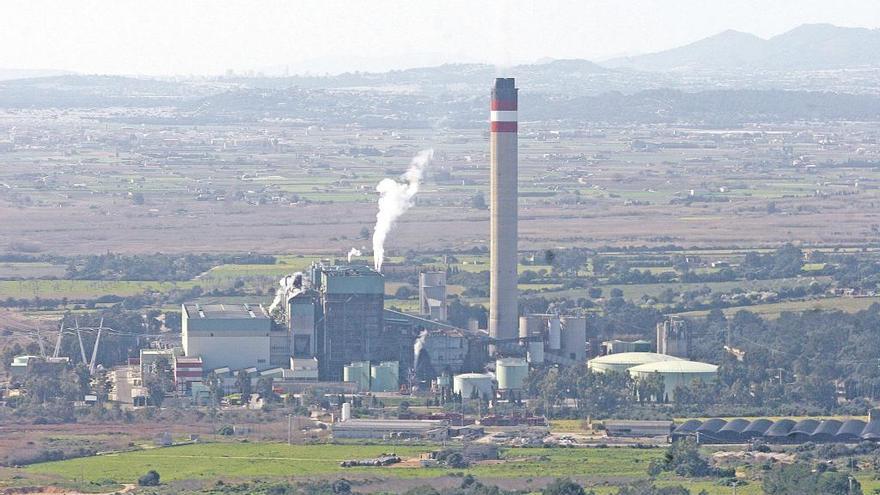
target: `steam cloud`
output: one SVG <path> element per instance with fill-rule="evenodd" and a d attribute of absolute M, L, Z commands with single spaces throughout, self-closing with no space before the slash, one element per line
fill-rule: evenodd
<path fill-rule="evenodd" d="M 297 272 L 293 274 L 285 276 L 279 280 L 279 284 L 280 288 L 276 290 L 275 298 L 269 308 L 269 313 L 272 313 L 282 302 L 286 302 L 290 295 L 302 288 L 303 275 L 302 272 Z"/>
<path fill-rule="evenodd" d="M 353 247 L 348 253 L 347 257 L 348 263 L 351 263 L 352 257 L 357 256 L 361 256 L 362 254 L 361 250 L 358 249 Z"/>
<path fill-rule="evenodd" d="M 412 206 L 413 197 L 418 192 L 424 169 L 433 157 L 433 149 L 427 149 L 419 152 L 412 160 L 409 168 L 400 178 L 403 182 L 388 178 L 381 180 L 375 189 L 381 194 L 378 203 L 379 210 L 372 240 L 373 248 L 374 264 L 375 270 L 380 271 L 384 260 L 384 244 L 389 233 L 398 218 Z"/>

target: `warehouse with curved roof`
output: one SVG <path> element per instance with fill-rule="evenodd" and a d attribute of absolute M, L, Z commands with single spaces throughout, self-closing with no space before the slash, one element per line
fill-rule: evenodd
<path fill-rule="evenodd" d="M 860 440 L 862 432 L 865 428 L 866 424 L 864 421 L 856 419 L 849 419 L 851 420 L 844 421 L 841 427 L 835 436 L 835 441 L 840 442 L 852 442 Z"/>
<path fill-rule="evenodd" d="M 716 434 L 719 440 L 725 443 L 737 443 L 743 440 L 743 431 L 748 427 L 750 423 L 747 419 L 733 419 L 723 426 Z"/>
<path fill-rule="evenodd" d="M 741 439 L 746 440 L 761 437 L 765 434 L 768 429 L 772 426 L 773 422 L 768 419 L 761 418 L 753 421 L 742 431 Z"/>
<path fill-rule="evenodd" d="M 862 441 L 880 442 L 880 419 L 868 422 L 856 419 L 843 421 L 832 419 L 826 420 L 807 418 L 796 421 L 786 418 L 775 421 L 764 418 L 751 420 L 740 418 L 728 421 L 720 418 L 713 418 L 705 420 L 689 419 L 673 430 L 672 440 L 676 441 L 686 437 L 695 438 L 701 443 L 748 443 L 758 438 L 769 443 L 790 444 L 797 444 L 809 442 L 826 443 L 830 442 L 847 443 L 856 443 Z"/>
<path fill-rule="evenodd" d="M 831 419 L 829 420 L 825 420 L 821 422 L 811 436 L 811 441 L 818 442 L 827 442 L 834 441 L 837 434 L 843 424 L 841 421 Z"/>

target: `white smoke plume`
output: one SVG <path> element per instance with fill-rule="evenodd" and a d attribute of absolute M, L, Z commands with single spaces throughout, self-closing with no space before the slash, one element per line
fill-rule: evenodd
<path fill-rule="evenodd" d="M 279 281 L 279 289 L 276 289 L 275 297 L 269 308 L 270 315 L 283 301 L 285 304 L 290 295 L 302 288 L 303 273 L 299 272 L 283 277 Z"/>
<path fill-rule="evenodd" d="M 348 253 L 347 257 L 348 263 L 351 263 L 352 258 L 355 256 L 362 256 L 362 251 L 358 249 L 353 247 Z"/>
<path fill-rule="evenodd" d="M 420 151 L 412 160 L 409 169 L 400 177 L 401 181 L 385 178 L 377 185 L 376 190 L 381 194 L 378 203 L 379 210 L 372 240 L 373 246 L 374 266 L 376 270 L 380 272 L 384 259 L 384 244 L 389 233 L 398 218 L 413 205 L 413 196 L 418 192 L 424 169 L 433 157 L 433 148 Z"/>

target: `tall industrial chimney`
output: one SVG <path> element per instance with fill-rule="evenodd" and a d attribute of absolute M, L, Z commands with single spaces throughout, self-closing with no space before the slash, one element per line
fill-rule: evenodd
<path fill-rule="evenodd" d="M 517 350 L 518 322 L 517 277 L 518 202 L 517 113 L 517 89 L 513 78 L 497 78 L 491 94 L 490 131 L 491 175 L 490 249 L 491 267 L 489 322 L 490 337 L 497 339 L 496 352 L 503 354 Z"/>

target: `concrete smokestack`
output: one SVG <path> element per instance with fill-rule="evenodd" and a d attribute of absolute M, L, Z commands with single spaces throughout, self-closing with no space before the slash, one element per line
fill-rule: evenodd
<path fill-rule="evenodd" d="M 518 106 L 517 89 L 513 78 L 497 78 L 491 93 L 490 132 L 491 176 L 490 249 L 491 267 L 489 322 L 489 335 L 500 341 L 495 352 L 506 353 L 514 352 L 517 348 L 518 324 L 518 312 L 517 289 L 518 191 L 517 112 Z"/>

